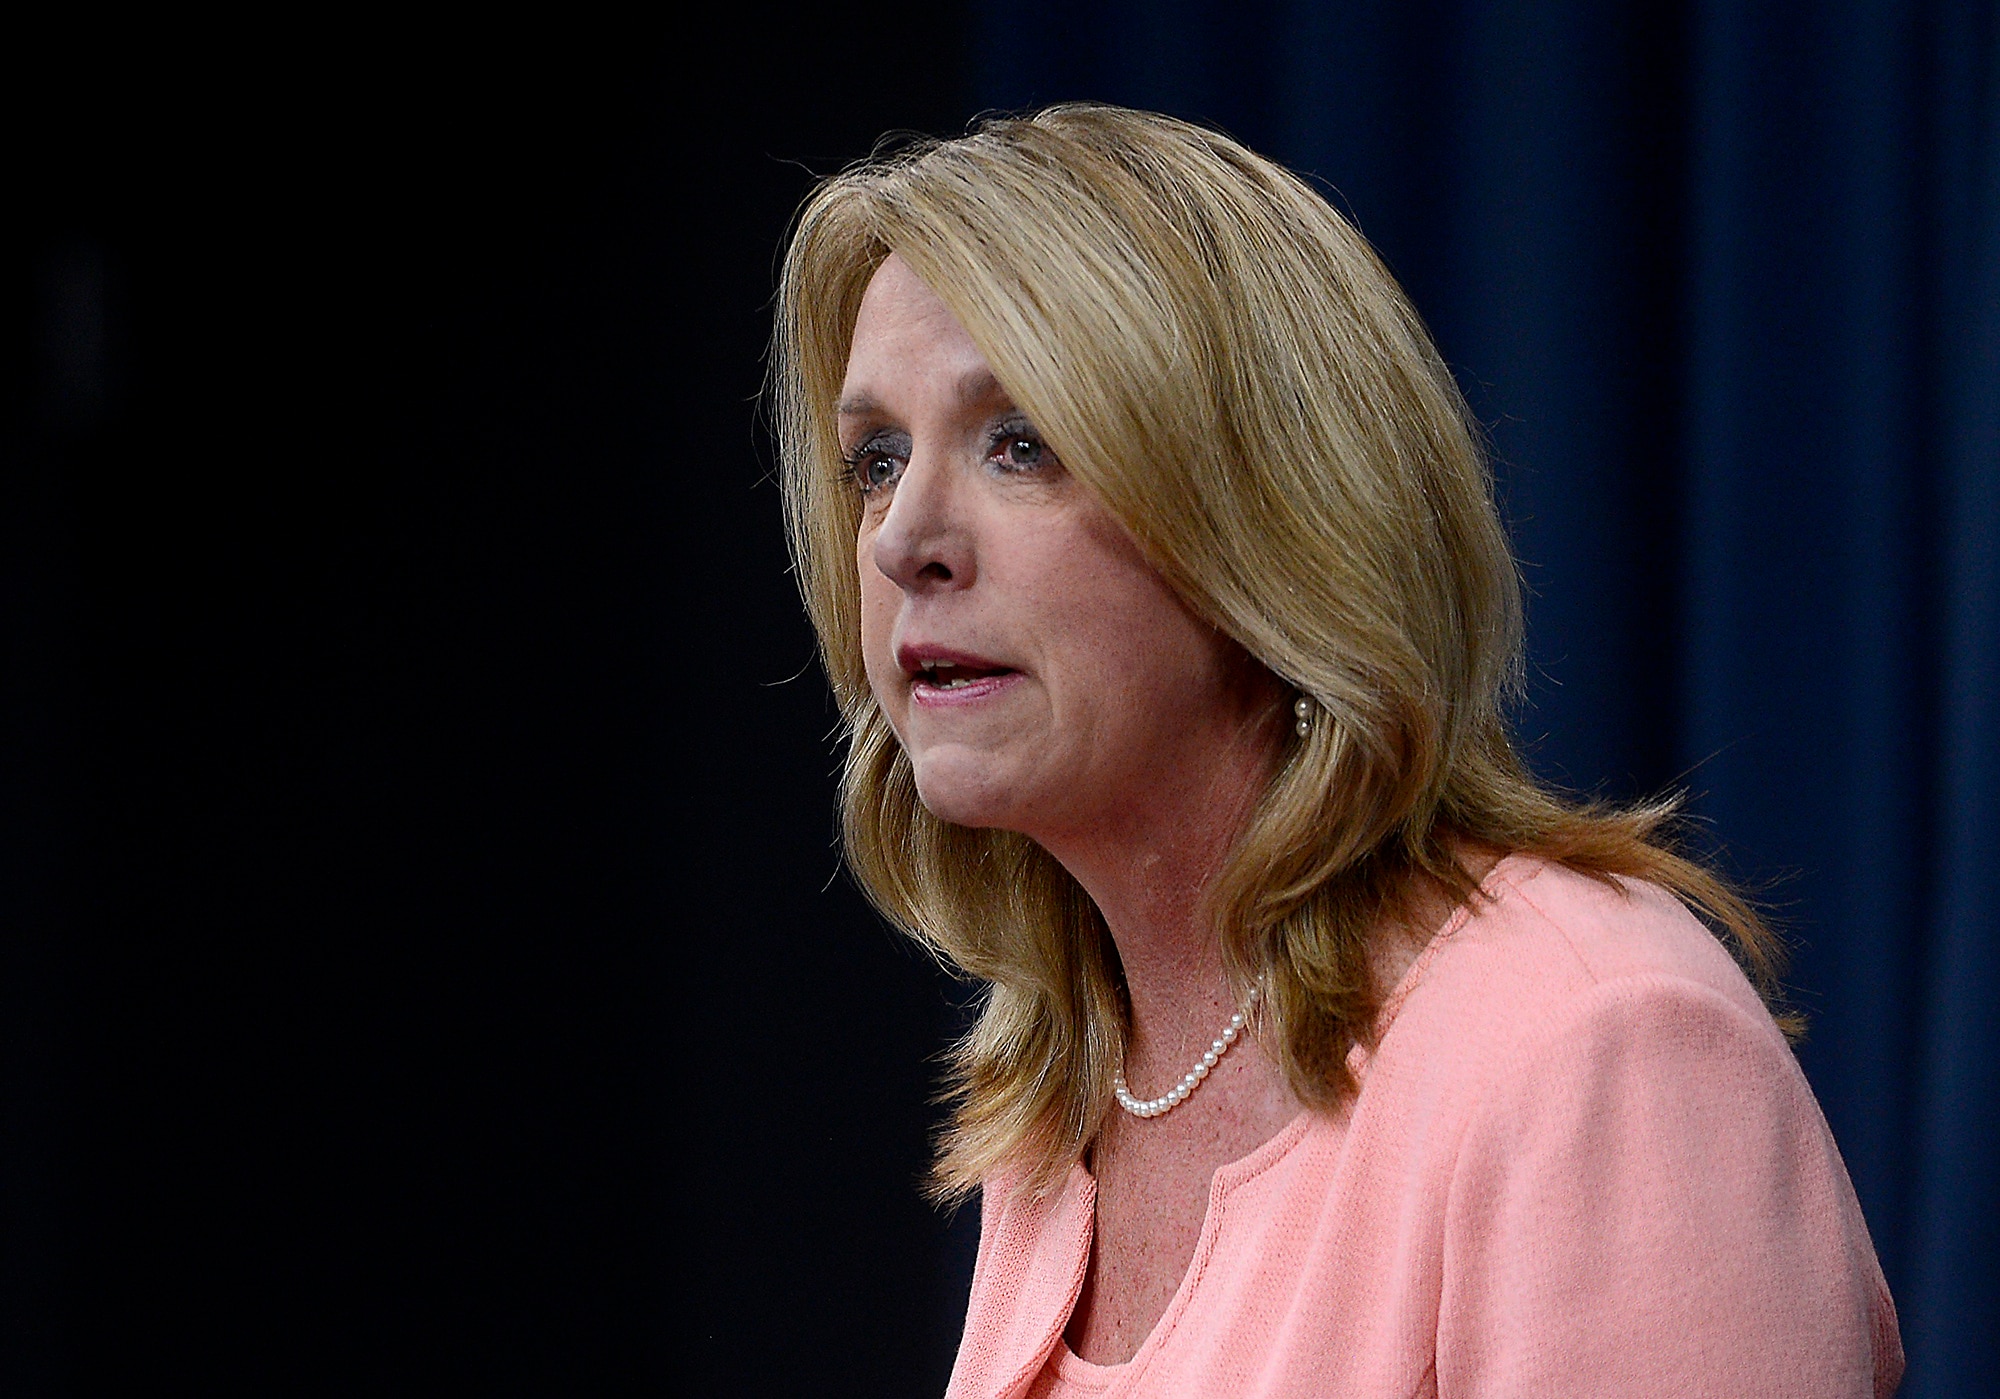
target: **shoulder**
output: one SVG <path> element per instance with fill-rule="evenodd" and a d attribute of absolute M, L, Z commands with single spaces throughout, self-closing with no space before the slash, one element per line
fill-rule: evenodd
<path fill-rule="evenodd" d="M 1684 1007 L 1731 1022 L 1790 1057 L 1759 996 L 1723 944 L 1669 892 L 1644 882 L 1593 878 L 1534 857 L 1509 856 L 1483 880 L 1480 895 L 1446 931 L 1423 962 L 1416 983 L 1405 990 L 1385 1031 L 1402 1037 L 1422 1026 L 1427 1040 L 1446 1024 L 1483 1063 L 1529 1050 L 1588 1022 L 1618 1015 L 1618 1007 Z"/>
<path fill-rule="evenodd" d="M 1750 1079 L 1793 1110 L 1818 1115 L 1790 1049 L 1755 990 L 1723 944 L 1671 894 L 1647 883 L 1595 879 L 1538 859 L 1514 856 L 1502 861 L 1481 884 L 1482 893 L 1436 938 L 1386 1007 L 1375 1049 L 1351 1060 L 1363 1079 L 1361 1110 L 1418 1117 L 1439 1144 L 1495 1111 L 1498 1100 L 1590 1090 L 1611 1074 L 1634 1109 L 1654 1097 L 1663 1104 L 1688 1082 Z"/>
<path fill-rule="evenodd" d="M 1600 882 L 1543 862 L 1510 858 L 1484 882 L 1488 895 L 1442 936 L 1388 1031 L 1362 1090 L 1378 1120 L 1411 1122 L 1401 1136 L 1428 1151 L 1451 1274 L 1439 1331 L 1440 1382 L 1471 1393 L 1499 1375 L 1504 1393 L 1710 1393 L 1724 1375 L 1729 1393 L 1887 1393 L 1901 1365 L 1893 1312 L 1841 1159 L 1788 1045 L 1726 948 L 1667 892 L 1645 884 Z"/>
<path fill-rule="evenodd" d="M 1719 940 L 1674 896 L 1658 886 L 1639 881 L 1588 876 L 1539 858 L 1513 855 L 1499 863 L 1481 886 L 1484 894 L 1454 936 L 1458 951 L 1499 955 L 1531 965 L 1542 979 L 1555 975 L 1549 989 L 1574 989 L 1631 976 L 1667 976 L 1706 986 L 1749 1007 L 1762 1007 L 1755 993 Z"/>

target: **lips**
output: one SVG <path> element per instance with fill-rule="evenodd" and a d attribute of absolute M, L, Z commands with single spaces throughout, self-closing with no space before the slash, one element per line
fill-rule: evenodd
<path fill-rule="evenodd" d="M 930 685 L 943 690 L 962 688 L 980 680 L 993 678 L 999 675 L 1014 673 L 1006 667 L 971 667 L 948 663 L 943 663 L 932 667 L 920 669 L 915 678 L 916 682 Z"/>
<path fill-rule="evenodd" d="M 1021 672 L 997 661 L 968 653 L 926 646 L 906 647 L 898 650 L 898 660 L 911 682 L 913 697 L 922 700 L 967 699 L 993 692 Z"/>

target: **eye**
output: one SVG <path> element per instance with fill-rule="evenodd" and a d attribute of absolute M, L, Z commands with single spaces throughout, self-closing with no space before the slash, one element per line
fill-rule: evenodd
<path fill-rule="evenodd" d="M 1013 472 L 1031 472 L 1057 465 L 1057 460 L 1054 454 L 1033 431 L 1013 427 L 996 434 L 990 456 L 1002 469 Z"/>
<path fill-rule="evenodd" d="M 894 459 L 877 450 L 860 454 L 854 466 L 855 477 L 864 493 L 871 491 L 893 479 L 897 472 L 897 464 Z"/>
<path fill-rule="evenodd" d="M 882 442 L 878 440 L 865 443 L 843 457 L 844 467 L 855 487 L 864 497 L 891 483 L 901 474 L 905 453 L 897 450 L 900 444 L 894 441 Z"/>

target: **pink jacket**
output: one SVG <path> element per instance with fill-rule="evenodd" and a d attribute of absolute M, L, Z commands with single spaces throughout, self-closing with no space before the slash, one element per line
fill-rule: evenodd
<path fill-rule="evenodd" d="M 1791 1052 L 1728 953 L 1672 898 L 1648 884 L 1615 890 L 1536 859 L 1507 858 L 1484 882 L 1491 899 L 1461 913 L 1434 939 L 1384 1008 L 1377 1051 L 1352 1055 L 1363 1088 L 1338 1115 L 1303 1114 L 1254 1153 L 1217 1171 L 1190 1271 L 1154 1331 L 1125 1366 L 1085 1365 L 1060 1342 L 1089 1258 L 1095 1182 L 1081 1165 L 1043 1199 L 989 1181 L 969 1316 L 947 1399 L 1175 1396 L 1521 1396 L 1888 1396 L 1903 1368 L 1894 1310 L 1836 1145 Z"/>

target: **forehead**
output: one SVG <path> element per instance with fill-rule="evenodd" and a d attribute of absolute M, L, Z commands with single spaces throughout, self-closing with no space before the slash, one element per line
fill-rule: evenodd
<path fill-rule="evenodd" d="M 892 253 L 873 274 L 859 308 L 838 406 L 842 418 L 898 411 L 902 401 L 915 396 L 961 404 L 983 404 L 1003 393 L 983 355 L 950 310 L 901 258 Z"/>

